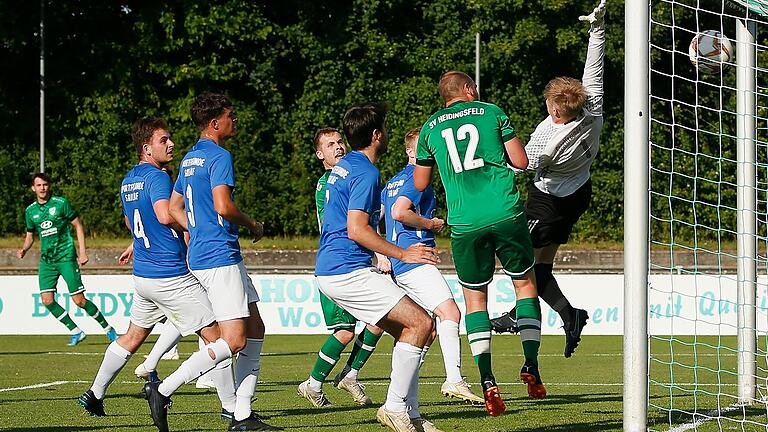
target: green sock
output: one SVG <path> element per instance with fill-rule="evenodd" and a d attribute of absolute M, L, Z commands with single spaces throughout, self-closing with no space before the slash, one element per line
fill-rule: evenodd
<path fill-rule="evenodd" d="M 366 327 L 356 340 L 348 361 L 347 365 L 353 369 L 360 370 L 370 357 L 372 355 L 376 345 L 381 337 L 381 335 L 377 335 L 369 331 Z"/>
<path fill-rule="evenodd" d="M 315 364 L 311 372 L 310 376 L 320 382 L 324 382 L 337 362 L 338 362 L 345 347 L 335 336 L 331 335 L 326 340 L 318 354 Z"/>
<path fill-rule="evenodd" d="M 488 311 L 478 311 L 465 315 L 465 320 L 468 338 L 472 354 L 477 365 L 480 373 L 481 380 L 487 376 L 492 375 L 491 368 L 491 326 Z"/>
<path fill-rule="evenodd" d="M 89 300 L 85 298 L 85 304 L 83 308 L 89 316 L 93 318 L 100 324 L 103 329 L 109 328 L 110 326 L 101 313 L 98 309 L 96 305 Z"/>
<path fill-rule="evenodd" d="M 517 319 L 526 364 L 533 365 L 538 365 L 538 353 L 540 345 L 541 333 L 541 314 L 540 303 L 538 297 L 532 298 L 518 299 L 516 303 Z"/>
<path fill-rule="evenodd" d="M 71 331 L 77 328 L 77 326 L 61 305 L 54 301 L 50 304 L 45 306 L 51 314 L 63 324 Z"/>

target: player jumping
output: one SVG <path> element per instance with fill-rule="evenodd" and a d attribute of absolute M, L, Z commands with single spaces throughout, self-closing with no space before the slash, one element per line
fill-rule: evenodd
<path fill-rule="evenodd" d="M 515 174 L 509 164 L 520 169 L 528 166 L 526 154 L 506 114 L 498 107 L 489 103 L 478 102 L 478 93 L 474 81 L 463 72 L 449 71 L 440 78 L 439 91 L 446 107 L 431 116 L 421 129 L 418 143 L 414 179 L 416 189 L 423 191 L 430 185 L 434 166 L 437 165 L 446 193 L 454 263 L 466 303 L 465 323 L 471 350 L 478 367 L 488 413 L 495 417 L 506 410 L 491 368 L 491 325 L 487 309 L 487 286 L 493 279 L 496 256 L 500 261 L 504 271 L 512 278 L 518 300 L 517 313 L 525 361 L 520 374 L 520 379 L 528 384 L 528 394 L 535 399 L 547 395 L 538 371 L 538 354 L 540 343 L 541 314 L 533 271 L 534 257 L 523 209 L 515 183 Z"/>
<path fill-rule="evenodd" d="M 598 152 L 603 121 L 602 111 L 605 40 L 604 17 L 606 0 L 602 0 L 592 13 L 578 18 L 590 23 L 589 41 L 582 81 L 567 77 L 558 77 L 548 82 L 544 92 L 548 116 L 537 127 L 525 148 L 529 161 L 527 169 L 536 171 L 525 206 L 536 262 L 534 267 L 539 295 L 563 319 L 566 338 L 564 357 L 570 357 L 578 345 L 588 317 L 586 310 L 574 308 L 563 294 L 552 273 L 554 258 L 560 246 L 568 242 L 572 228 L 589 206 L 592 194 L 590 167 Z M 515 331 L 514 310 L 491 321 L 496 332 Z"/>

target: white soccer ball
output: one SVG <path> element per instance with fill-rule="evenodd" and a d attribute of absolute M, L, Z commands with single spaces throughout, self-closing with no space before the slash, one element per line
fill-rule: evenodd
<path fill-rule="evenodd" d="M 689 45 L 689 58 L 692 64 L 696 66 L 700 72 L 715 72 L 720 70 L 723 64 L 731 60 L 733 53 L 733 48 L 731 42 L 718 31 L 714 30 L 707 30 L 693 37 Z"/>

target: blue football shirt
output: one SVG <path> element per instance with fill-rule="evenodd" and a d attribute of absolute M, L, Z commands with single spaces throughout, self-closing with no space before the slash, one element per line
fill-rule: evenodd
<path fill-rule="evenodd" d="M 129 170 L 122 182 L 120 194 L 124 215 L 128 218 L 133 236 L 134 255 L 133 260 L 133 274 L 139 277 L 150 278 L 165 278 L 181 276 L 189 272 L 186 261 L 186 247 L 183 239 L 170 227 L 159 222 L 155 214 L 153 206 L 157 201 L 170 199 L 172 183 L 167 173 L 148 163 L 141 163 Z"/>
<path fill-rule="evenodd" d="M 425 218 L 430 219 L 434 217 L 436 202 L 434 191 L 431 185 L 426 188 L 424 192 L 420 192 L 414 187 L 413 174 L 416 166 L 409 164 L 400 172 L 387 182 L 381 193 L 381 201 L 384 207 L 387 235 L 387 239 L 401 248 L 405 249 L 416 243 L 421 243 L 431 246 L 435 246 L 435 236 L 432 231 L 413 228 L 393 219 L 392 214 L 392 209 L 398 198 L 402 196 L 408 198 L 412 203 L 412 208 L 416 213 Z M 394 275 L 402 274 L 423 264 L 408 264 L 393 258 L 390 258 Z"/>
<path fill-rule="evenodd" d="M 369 224 L 375 229 L 379 219 L 380 205 L 380 176 L 378 170 L 365 155 L 357 151 L 353 151 L 345 156 L 332 170 L 326 184 L 326 199 L 322 224 L 322 230 L 316 265 L 316 276 L 342 275 L 363 268 L 372 266 L 373 252 L 349 239 L 347 228 L 347 215 L 349 210 L 359 210 L 369 214 Z"/>
<path fill-rule="evenodd" d="M 238 227 L 223 218 L 215 211 L 212 194 L 213 188 L 222 185 L 231 186 L 233 201 L 235 184 L 233 159 L 230 153 L 211 140 L 201 139 L 187 153 L 181 163 L 174 190 L 184 196 L 190 240 L 188 256 L 189 268 L 193 270 L 202 270 L 232 265 L 242 261 L 238 239 Z"/>

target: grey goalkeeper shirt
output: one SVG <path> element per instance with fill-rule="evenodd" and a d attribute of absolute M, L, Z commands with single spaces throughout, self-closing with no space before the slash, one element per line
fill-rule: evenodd
<path fill-rule="evenodd" d="M 528 170 L 535 170 L 534 185 L 543 192 L 560 197 L 571 195 L 590 179 L 590 167 L 598 152 L 603 121 L 603 94 L 605 35 L 604 25 L 590 27 L 590 36 L 582 81 L 588 96 L 581 114 L 574 120 L 566 124 L 555 124 L 549 116 L 540 123 L 532 134 L 525 150 L 529 160 Z"/>

